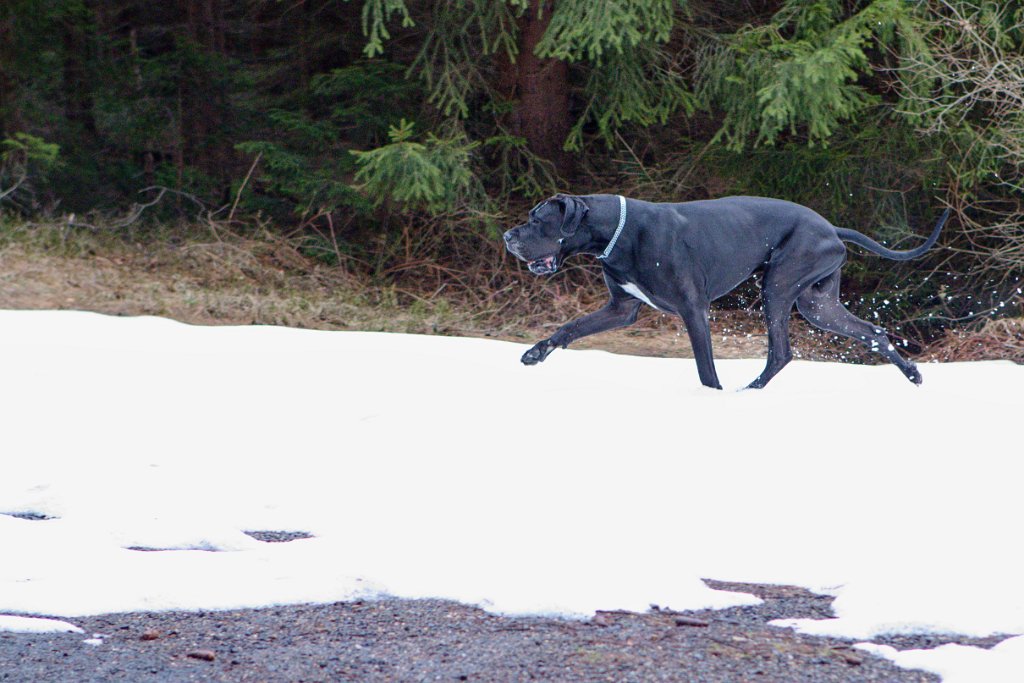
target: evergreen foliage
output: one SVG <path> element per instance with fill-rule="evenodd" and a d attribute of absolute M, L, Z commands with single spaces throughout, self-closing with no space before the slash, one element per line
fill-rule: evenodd
<path fill-rule="evenodd" d="M 390 143 L 370 151 L 354 152 L 359 168 L 355 179 L 361 182 L 376 206 L 393 202 L 438 212 L 451 208 L 473 188 L 475 178 L 469 167 L 469 158 L 472 151 L 478 145 L 457 137 L 441 138 L 429 133 L 424 143 L 412 141 L 414 125 L 410 122 L 403 120 L 389 131 Z"/>
<path fill-rule="evenodd" d="M 840 126 L 881 100 L 860 81 L 870 74 L 872 66 L 866 51 L 872 46 L 884 51 L 895 46 L 896 30 L 909 37 L 902 42 L 903 47 L 923 46 L 916 36 L 913 5 L 902 0 L 873 0 L 852 16 L 843 19 L 838 0 L 788 0 L 767 25 L 746 28 L 712 45 L 704 52 L 699 77 L 701 98 L 726 112 L 717 137 L 736 150 L 748 144 L 773 144 L 783 132 L 793 135 L 804 134 L 809 144 L 825 144 Z"/>
<path fill-rule="evenodd" d="M 400 15 L 402 27 L 412 27 L 414 23 L 405 4 L 404 0 L 365 0 L 362 13 L 363 32 L 368 37 L 364 50 L 366 56 L 371 58 L 383 53 L 383 42 L 391 37 L 386 27 L 386 23 L 395 14 Z"/>
<path fill-rule="evenodd" d="M 165 187 L 174 192 L 146 215 L 191 215 L 197 202 L 212 212 L 228 206 L 235 217 L 263 212 L 284 230 L 344 227 L 336 237 L 353 254 L 378 249 L 376 240 L 438 225 L 438 216 L 471 215 L 460 226 L 486 240 L 489 222 L 557 190 L 633 192 L 654 200 L 686 200 L 747 191 L 801 201 L 834 220 L 899 243 L 946 203 L 959 214 L 946 231 L 956 249 L 945 270 L 1014 278 L 1023 271 L 1024 247 L 1024 4 L 1019 0 L 771 0 L 749 3 L 692 0 L 295 0 L 143 2 L 139 0 L 9 0 L 0 9 L 0 207 L 26 212 L 121 211 Z M 860 263 L 855 285 L 884 288 L 900 273 Z"/>
<path fill-rule="evenodd" d="M 555 4 L 548 29 L 536 49 L 541 56 L 570 61 L 587 61 L 598 64 L 612 54 L 623 55 L 639 45 L 668 42 L 675 24 L 674 18 L 677 4 L 685 8 L 686 3 L 675 0 L 619 0 L 601 3 L 584 0 L 563 0 Z"/>
<path fill-rule="evenodd" d="M 583 89 L 586 102 L 565 143 L 565 149 L 578 152 L 583 150 L 587 127 L 593 124 L 597 133 L 609 148 L 616 145 L 616 135 L 630 124 L 643 128 L 665 123 L 679 110 L 692 115 L 697 102 L 670 56 L 660 51 L 654 45 L 643 43 L 623 52 L 611 53 L 604 58 L 603 67 L 592 69 Z"/>
<path fill-rule="evenodd" d="M 422 46 L 410 68 L 410 72 L 422 80 L 429 94 L 428 102 L 433 105 L 446 117 L 455 116 L 465 119 L 470 115 L 470 104 L 478 97 L 494 98 L 491 70 L 481 57 L 492 57 L 499 52 L 514 60 L 516 52 L 515 31 L 516 8 L 508 3 L 485 0 L 457 0 L 453 2 L 434 3 L 431 16 L 432 30 L 424 37 Z"/>

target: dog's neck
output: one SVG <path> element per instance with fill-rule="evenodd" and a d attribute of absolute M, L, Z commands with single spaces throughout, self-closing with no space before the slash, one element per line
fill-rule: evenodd
<path fill-rule="evenodd" d="M 605 195 L 591 195 L 580 197 L 588 205 L 589 211 L 579 233 L 583 238 L 577 248 L 573 249 L 573 253 L 584 253 L 589 255 L 598 256 L 605 252 L 614 236 L 619 224 L 620 216 L 620 204 L 618 195 Z M 622 233 L 629 231 L 627 224 Z M 619 241 L 623 240 L 624 235 L 620 234 Z"/>

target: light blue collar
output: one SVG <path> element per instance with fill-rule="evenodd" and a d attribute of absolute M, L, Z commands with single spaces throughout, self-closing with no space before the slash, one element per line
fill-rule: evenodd
<path fill-rule="evenodd" d="M 603 253 L 597 257 L 600 259 L 604 259 L 608 258 L 623 230 L 626 220 L 627 210 L 625 197 L 618 195 L 620 211 L 619 219 L 617 228 Z"/>

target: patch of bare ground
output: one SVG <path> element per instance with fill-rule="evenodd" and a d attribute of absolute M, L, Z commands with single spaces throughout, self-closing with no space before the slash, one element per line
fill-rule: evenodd
<path fill-rule="evenodd" d="M 795 587 L 707 582 L 714 587 L 758 593 L 763 604 L 720 610 L 677 612 L 654 607 L 644 614 L 605 610 L 586 620 L 498 616 L 470 606 L 438 600 L 388 599 L 319 605 L 292 605 L 253 610 L 111 614 L 71 620 L 100 643 L 86 646 L 80 634 L 0 634 L 0 671 L 16 680 L 291 681 L 524 681 L 655 681 L 718 683 L 769 681 L 777 683 L 936 682 L 938 677 L 920 671 L 900 669 L 885 660 L 854 648 L 849 641 L 804 635 L 766 624 L 773 618 L 831 616 L 830 599 Z"/>

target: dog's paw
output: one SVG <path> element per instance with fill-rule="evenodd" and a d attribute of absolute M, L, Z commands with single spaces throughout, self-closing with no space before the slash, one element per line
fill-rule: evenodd
<path fill-rule="evenodd" d="M 916 366 L 917 365 L 911 364 L 908 369 L 904 370 L 904 374 L 910 381 L 916 385 L 920 386 L 923 382 L 923 378 Z"/>
<path fill-rule="evenodd" d="M 534 365 L 545 360 L 555 347 L 549 340 L 545 340 L 538 343 L 521 356 L 521 362 L 525 365 Z"/>

